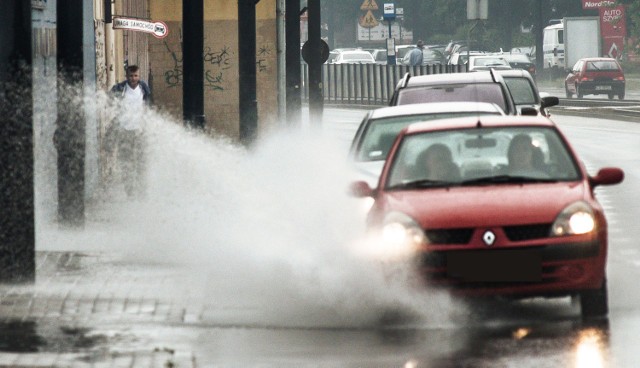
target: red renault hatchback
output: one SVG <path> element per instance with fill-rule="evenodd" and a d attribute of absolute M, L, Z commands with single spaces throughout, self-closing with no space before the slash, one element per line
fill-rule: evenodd
<path fill-rule="evenodd" d="M 625 175 L 620 168 L 603 168 L 594 176 L 590 176 L 564 136 L 554 123 L 545 117 L 483 116 L 433 121 L 413 124 L 402 130 L 388 155 L 377 188 L 373 189 L 364 181 L 354 182 L 351 187 L 352 194 L 361 197 L 371 196 L 375 201 L 368 215 L 368 225 L 382 245 L 398 255 L 415 260 L 419 271 L 430 285 L 442 286 L 467 295 L 491 295 L 521 298 L 539 296 L 580 296 L 582 317 L 602 317 L 608 313 L 606 274 L 607 242 L 607 224 L 603 210 L 594 195 L 594 187 L 620 183 Z"/>

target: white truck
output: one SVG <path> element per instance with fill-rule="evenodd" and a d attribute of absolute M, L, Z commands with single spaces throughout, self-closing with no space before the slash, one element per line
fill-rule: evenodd
<path fill-rule="evenodd" d="M 565 17 L 559 23 L 550 25 L 544 29 L 543 38 L 544 69 L 550 69 L 567 70 L 572 68 L 579 59 L 587 57 L 597 57 L 601 56 L 601 42 L 600 21 L 598 16 L 590 17 Z"/>

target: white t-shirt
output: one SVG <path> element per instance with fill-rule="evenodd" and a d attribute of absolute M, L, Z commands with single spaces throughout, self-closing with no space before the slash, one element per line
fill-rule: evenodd
<path fill-rule="evenodd" d="M 127 84 L 125 84 L 125 88 L 123 92 L 123 97 L 121 101 L 120 118 L 119 117 L 121 127 L 126 130 L 142 130 L 143 125 L 144 102 L 142 89 L 139 84 L 134 90 Z"/>

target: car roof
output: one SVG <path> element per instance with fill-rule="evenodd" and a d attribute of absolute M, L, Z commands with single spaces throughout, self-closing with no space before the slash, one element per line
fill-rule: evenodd
<path fill-rule="evenodd" d="M 418 86 L 448 84 L 471 83 L 486 82 L 496 82 L 490 71 L 478 71 L 480 72 L 468 73 L 448 73 L 413 76 L 408 79 L 406 87 L 408 88 Z"/>
<path fill-rule="evenodd" d="M 549 119 L 543 116 L 505 116 L 483 115 L 481 116 L 476 116 L 434 120 L 434 121 L 413 123 L 404 129 L 405 134 L 410 134 L 441 130 L 456 129 L 468 129 L 476 127 L 496 127 L 521 126 L 556 127 L 555 123 Z"/>
<path fill-rule="evenodd" d="M 503 69 L 497 70 L 496 68 L 495 72 L 503 76 L 504 77 L 522 77 L 530 79 L 533 79 L 531 75 L 528 71 L 521 69 Z"/>
<path fill-rule="evenodd" d="M 497 113 L 504 114 L 503 110 L 498 106 L 492 103 L 482 102 L 456 102 L 437 102 L 413 104 L 402 105 L 379 108 L 371 111 L 369 119 L 377 119 L 400 116 L 432 114 L 451 112 L 478 112 Z"/>

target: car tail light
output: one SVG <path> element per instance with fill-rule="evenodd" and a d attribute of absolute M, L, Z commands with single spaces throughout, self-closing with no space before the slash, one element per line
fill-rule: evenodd
<path fill-rule="evenodd" d="M 593 81 L 593 79 L 588 77 L 583 77 L 579 80 L 583 82 L 588 81 Z"/>
<path fill-rule="evenodd" d="M 625 77 L 623 76 L 617 76 L 619 77 L 615 77 L 614 80 L 621 81 L 625 81 Z"/>

